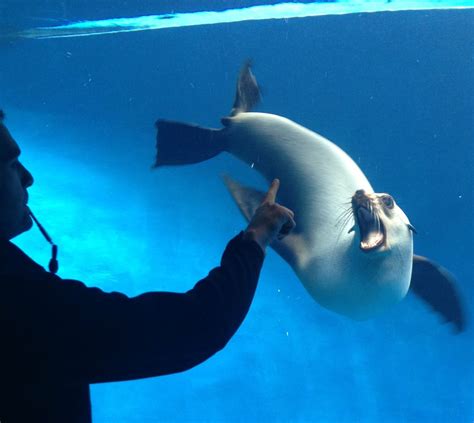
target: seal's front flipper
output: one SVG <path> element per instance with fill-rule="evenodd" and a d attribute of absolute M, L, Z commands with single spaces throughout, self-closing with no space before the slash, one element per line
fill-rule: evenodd
<path fill-rule="evenodd" d="M 154 167 L 166 165 L 182 165 L 202 162 L 215 156 L 226 149 L 225 137 L 222 133 L 224 130 L 205 128 L 194 125 L 171 121 L 163 120 L 156 121 L 157 133 L 157 155 Z"/>
<path fill-rule="evenodd" d="M 454 325 L 458 333 L 464 331 L 466 325 L 464 312 L 459 294 L 457 291 L 454 278 L 447 270 L 426 258 L 421 256 L 413 255 L 413 267 L 411 283 L 411 290 L 432 307 L 434 311 L 442 315 L 446 320 Z"/>
<path fill-rule="evenodd" d="M 249 187 L 245 187 L 226 175 L 223 175 L 223 179 L 230 193 L 247 221 L 250 221 L 253 216 L 265 197 L 266 193 Z M 272 242 L 270 246 L 286 261 L 295 269 L 303 267 L 307 260 L 308 255 L 307 253 L 308 249 L 304 240 L 301 235 L 293 232 L 286 236 L 281 240 L 276 240 Z"/>
<path fill-rule="evenodd" d="M 250 221 L 256 210 L 262 202 L 265 196 L 265 193 L 252 188 L 242 186 L 236 181 L 231 178 L 227 175 L 221 175 L 227 188 L 247 221 Z"/>

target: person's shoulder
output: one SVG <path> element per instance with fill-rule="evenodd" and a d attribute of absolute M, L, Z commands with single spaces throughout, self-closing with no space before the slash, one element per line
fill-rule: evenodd
<path fill-rule="evenodd" d="M 10 241 L 0 240 L 0 274 L 11 274 L 20 275 L 28 273 L 42 273 L 47 271 L 37 263 L 24 252 L 20 248 Z"/>

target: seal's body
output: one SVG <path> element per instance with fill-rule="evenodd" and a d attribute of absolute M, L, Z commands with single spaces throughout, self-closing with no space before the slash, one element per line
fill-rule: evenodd
<path fill-rule="evenodd" d="M 341 149 L 325 138 L 285 118 L 276 115 L 261 113 L 240 113 L 226 121 L 227 151 L 254 167 L 269 181 L 277 177 L 281 180 L 278 200 L 294 211 L 298 226 L 292 235 L 282 241 L 275 241 L 272 245 L 289 263 L 313 298 L 327 308 L 356 319 L 368 318 L 402 299 L 408 290 L 410 281 L 413 250 L 412 233 L 407 225 L 408 220 L 399 208 L 395 217 L 386 224 L 388 246 L 383 250 L 364 251 L 360 248 L 358 231 L 349 231 L 354 224 L 354 218 L 342 219 L 347 204 L 357 190 L 362 190 L 369 194 L 374 193 L 370 183 L 355 162 Z M 246 204 L 249 200 L 231 181 L 228 186 L 239 204 Z M 253 207 L 259 203 L 254 200 Z"/>
<path fill-rule="evenodd" d="M 269 182 L 278 177 L 281 182 L 278 201 L 294 211 L 297 225 L 293 232 L 282 240 L 273 242 L 271 246 L 288 262 L 313 298 L 326 308 L 358 320 L 369 318 L 399 301 L 405 296 L 412 281 L 418 294 L 418 286 L 426 287 L 423 278 L 428 265 L 439 278 L 432 288 L 453 299 L 450 311 L 440 310 L 440 299 L 427 298 L 426 291 L 419 295 L 462 330 L 463 318 L 456 293 L 452 288 L 452 281 L 442 269 L 425 259 L 413 255 L 412 227 L 404 213 L 389 194 L 376 194 L 366 177 L 357 165 L 344 151 L 328 140 L 286 118 L 271 114 L 249 112 L 260 98 L 256 81 L 247 64 L 241 72 L 237 86 L 237 93 L 231 115 L 222 119 L 224 128 L 218 130 L 162 120 L 157 121 L 158 135 L 156 166 L 197 163 L 211 158 L 223 151 L 227 151 L 261 173 Z M 265 193 L 241 185 L 227 176 L 224 181 L 244 215 L 249 221 Z M 411 280 L 412 265 L 422 261 L 424 271 L 416 272 L 417 280 Z"/>

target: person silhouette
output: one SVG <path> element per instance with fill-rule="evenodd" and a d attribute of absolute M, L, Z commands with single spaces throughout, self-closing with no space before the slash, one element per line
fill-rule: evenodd
<path fill-rule="evenodd" d="M 28 189 L 33 183 L 33 176 L 19 161 L 20 149 L 4 123 L 4 113 L 0 112 L 0 332 L 2 339 L 2 359 L 0 363 L 0 419 L 1 423 L 16 422 L 91 422 L 91 411 L 89 385 L 93 383 L 119 381 L 163 375 L 187 370 L 206 360 L 224 347 L 235 333 L 245 317 L 253 299 L 267 246 L 277 238 L 286 236 L 295 225 L 293 212 L 275 201 L 280 181 L 274 180 L 247 227 L 227 243 L 219 266 L 213 269 L 191 289 L 185 293 L 163 292 L 147 292 L 132 298 L 117 292 L 107 293 L 78 281 L 63 279 L 53 273 L 57 269 L 54 263 L 49 273 L 12 243 L 11 239 L 33 227 L 32 214 L 28 206 Z"/>

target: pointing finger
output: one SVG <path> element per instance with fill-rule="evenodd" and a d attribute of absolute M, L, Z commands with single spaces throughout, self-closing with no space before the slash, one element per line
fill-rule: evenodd
<path fill-rule="evenodd" d="M 279 179 L 274 179 L 268 191 L 263 200 L 263 203 L 274 204 L 276 199 L 276 197 L 280 184 L 280 183 Z"/>

